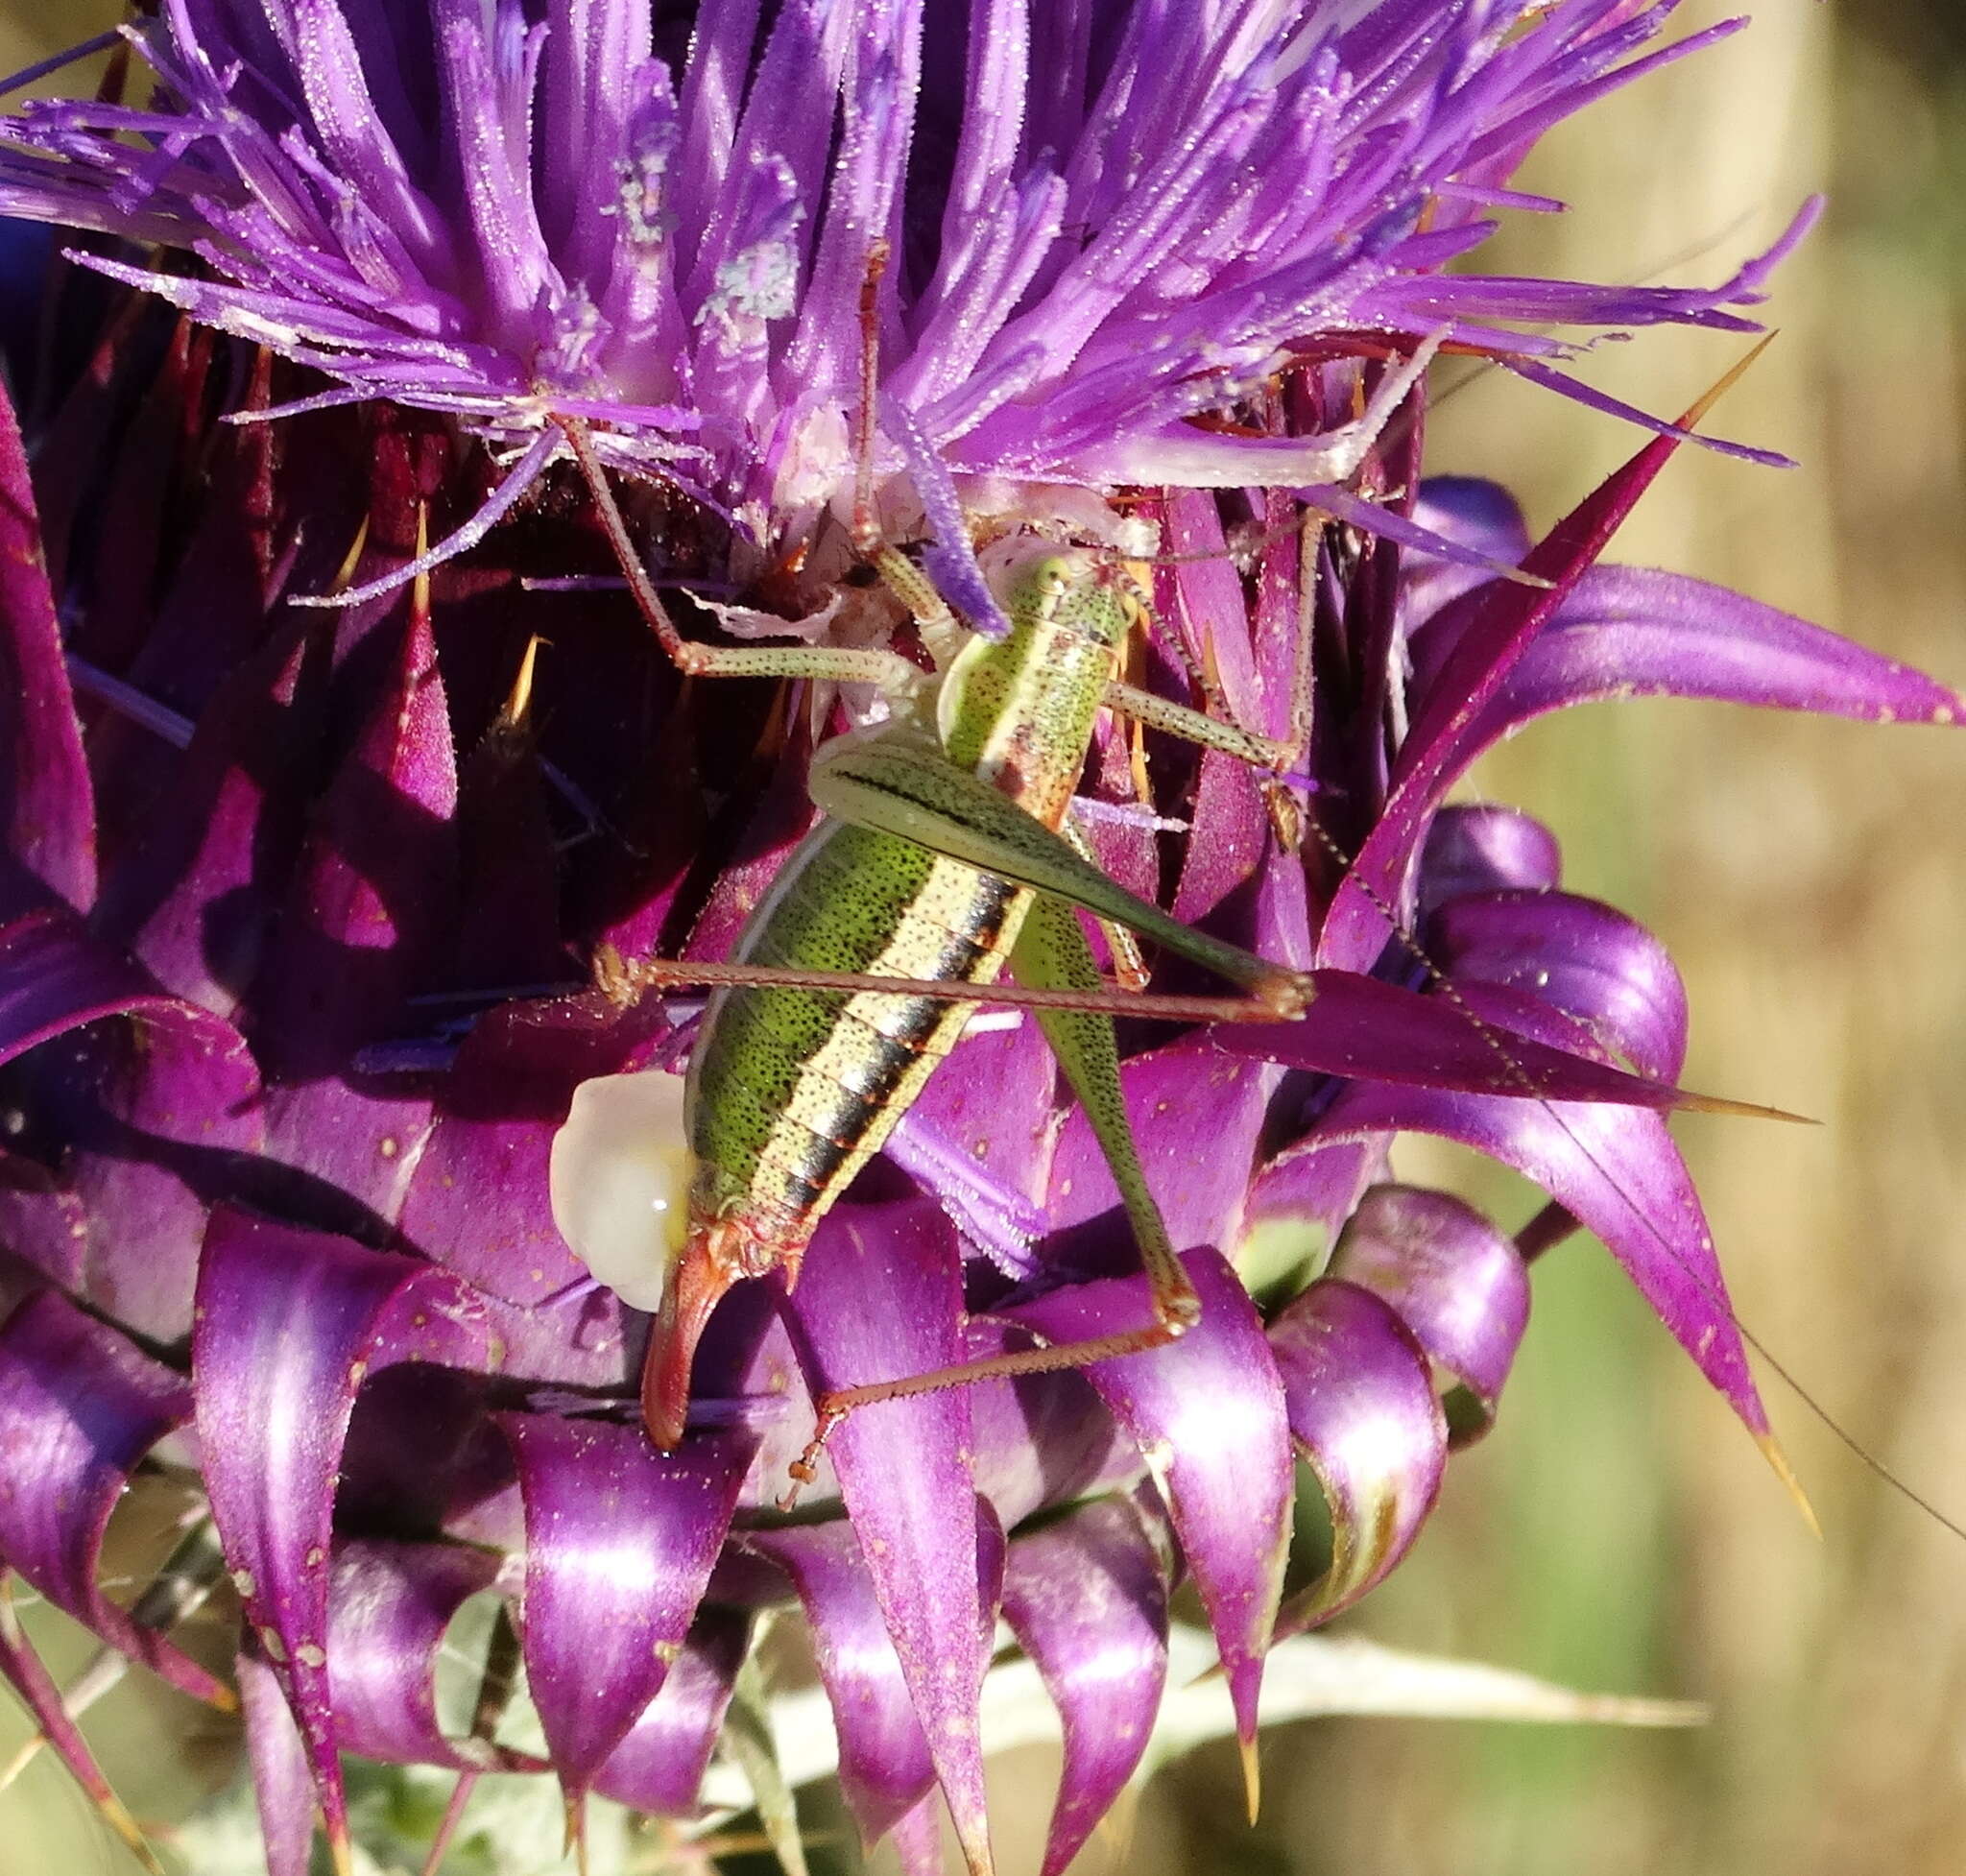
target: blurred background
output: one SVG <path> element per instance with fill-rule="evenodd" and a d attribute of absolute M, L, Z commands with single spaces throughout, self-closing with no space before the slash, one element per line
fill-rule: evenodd
<path fill-rule="evenodd" d="M 1880 1482 L 1763 1367 L 1770 1410 L 1825 1526 L 1813 1540 L 1761 1459 L 1596 1246 L 1577 1239 L 1538 1266 L 1535 1319 L 1494 1437 L 1451 1467 L 1444 1502 L 1412 1558 L 1349 1625 L 1385 1643 L 1503 1663 L 1581 1687 L 1707 1699 L 1713 1723 L 1686 1735 L 1337 1720 L 1265 1734 L 1265 1816 L 1246 1836 L 1234 1754 L 1205 1750 L 1162 1775 L 1079 1868 L 1388 1876 L 1955 1876 L 1966 1864 L 1966 1546 Z M 1541 723 L 1477 773 L 1475 790 L 1541 813 L 1564 839 L 1570 885 L 1630 909 L 1664 936 L 1690 981 L 1695 1019 L 1688 1083 L 1819 1116 L 1815 1131 L 1696 1118 L 1681 1125 L 1743 1321 L 1856 1439 L 1966 1522 L 1966 745 L 1936 730 L 1891 730 L 1646 701 Z M 1785 474 L 1686 449 L 1645 499 L 1613 555 L 1724 582 L 1966 685 L 1966 501 L 1961 457 L 1966 287 L 1966 12 L 1955 0 L 1770 0 L 1750 32 L 1643 83 L 1549 138 L 1521 184 L 1572 202 L 1568 218 L 1520 218 L 1480 261 L 1498 270 L 1609 279 L 1715 280 L 1778 230 L 1805 193 L 1829 190 L 1830 217 L 1777 279 L 1775 346 L 1716 414 L 1722 431 L 1798 458 Z M 1541 529 L 1636 446 L 1635 433 L 1498 373 L 1447 398 L 1429 424 L 1430 466 L 1509 481 Z M 89 1814 L 51 1765 L 0 1798 L 0 1866 L 14 1876 L 134 1867 L 88 1836 Z M 1724 334 L 1664 332 L 1603 348 L 1583 369 L 1592 381 L 1663 414 L 1684 407 L 1741 349 Z M 0 66 L 11 68 L 115 16 L 104 0 L 0 0 Z M 1052 1786 L 1042 1753 L 997 1764 L 999 1841 L 1010 1876 L 1034 1869 Z M 180 1804 L 198 1768 L 162 1759 L 129 1714 L 97 1736 L 138 1813 Z M 1404 1177 L 1466 1177 L 1465 1166 L 1409 1151 Z M 1729 10 L 1687 0 L 1675 30 L 1695 31 Z M 44 1625 L 57 1668 L 84 1650 Z M 20 1729 L 0 1713 L 0 1759 Z"/>

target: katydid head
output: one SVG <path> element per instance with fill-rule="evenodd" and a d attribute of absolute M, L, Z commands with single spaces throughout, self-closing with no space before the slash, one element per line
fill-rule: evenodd
<path fill-rule="evenodd" d="M 1125 641 L 1139 601 L 1124 568 L 1111 556 L 1092 549 L 1063 545 L 1039 534 L 1018 533 L 992 541 L 979 556 L 986 578 L 1016 627 L 1042 625 L 1067 633 L 1115 652 Z"/>

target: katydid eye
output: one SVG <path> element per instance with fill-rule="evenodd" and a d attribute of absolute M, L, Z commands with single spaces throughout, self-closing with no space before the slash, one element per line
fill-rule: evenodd
<path fill-rule="evenodd" d="M 554 1220 L 571 1250 L 598 1281 L 633 1308 L 652 1312 L 659 1308 L 669 1275 L 686 1238 L 694 1165 L 684 1126 L 683 1076 L 652 1071 L 592 1078 L 577 1087 L 567 1120 L 553 1138 L 548 1189 Z"/>

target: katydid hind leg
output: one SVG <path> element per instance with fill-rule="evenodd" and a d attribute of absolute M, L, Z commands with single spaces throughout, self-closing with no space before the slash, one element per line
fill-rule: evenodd
<path fill-rule="evenodd" d="M 984 779 L 949 763 L 939 751 L 907 734 L 878 734 L 838 737 L 815 754 L 808 782 L 815 804 L 838 820 L 886 832 L 1032 888 L 1132 929 L 1244 989 L 1281 1017 L 1295 1017 L 1308 1004 L 1314 986 L 1301 974 L 1195 929 L 1128 891 L 1076 853 L 1067 840 L 1026 812 Z"/>
<path fill-rule="evenodd" d="M 1170 1241 L 1133 1141 L 1111 1016 L 1084 1011 L 1041 1009 L 1037 1018 L 1098 1140 L 1133 1231 L 1149 1287 L 1151 1319 L 1134 1329 L 969 1361 L 909 1377 L 829 1391 L 816 1401 L 817 1422 L 812 1439 L 791 1470 L 795 1480 L 808 1482 L 825 1443 L 848 1414 L 869 1406 L 985 1381 L 1079 1368 L 1162 1347 L 1178 1338 L 1199 1320 L 1201 1302 Z M 1102 980 L 1071 907 L 1041 894 L 1033 903 L 1012 955 L 1012 969 L 1031 987 L 1083 992 Z"/>
<path fill-rule="evenodd" d="M 605 946 L 596 953 L 594 986 L 618 1007 L 629 1007 L 646 992 L 666 992 L 688 988 L 791 989 L 848 996 L 864 994 L 994 1005 L 1036 1011 L 1064 1011 L 1194 1023 L 1275 1022 L 1275 1008 L 1252 997 L 1166 995 L 1134 990 L 1129 984 L 1098 978 L 1089 985 L 1053 986 L 955 979 L 919 979 L 849 972 L 712 960 L 650 958 L 628 960 Z"/>
<path fill-rule="evenodd" d="M 1067 1010 L 1040 1010 L 1037 1018 L 1096 1137 L 1134 1231 L 1152 1293 L 1155 1321 L 1164 1340 L 1184 1332 L 1199 1319 L 1199 1299 L 1174 1250 L 1140 1162 L 1126 1105 L 1114 1024 L 1110 1017 Z M 1100 980 L 1098 971 L 1071 906 L 1041 894 L 1034 902 L 1012 955 L 1012 967 L 1021 982 L 1074 990 Z"/>

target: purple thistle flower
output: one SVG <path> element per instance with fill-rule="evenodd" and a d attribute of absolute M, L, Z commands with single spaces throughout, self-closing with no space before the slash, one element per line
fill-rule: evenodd
<path fill-rule="evenodd" d="M 304 1868 L 314 1804 L 348 1857 L 341 1753 L 454 1772 L 530 1771 L 659 1816 L 691 1815 L 761 1609 L 803 1605 L 855 1821 L 924 1865 L 938 1788 L 973 1868 L 989 1865 L 976 1715 L 999 1615 L 1056 1701 L 1067 1755 L 1045 1871 L 1060 1870 L 1138 1768 L 1167 1671 L 1170 1592 L 1193 1581 L 1251 1748 L 1269 1645 L 1350 1605 L 1396 1564 L 1428 1512 L 1451 1444 L 1486 1430 L 1527 1317 L 1526 1263 L 1580 1221 L 1601 1237 L 1754 1434 L 1768 1432 L 1694 1194 L 1664 1125 L 1685 1045 L 1685 992 L 1656 941 L 1607 907 L 1561 892 L 1554 843 L 1525 816 L 1443 805 L 1479 751 L 1540 712 L 1597 697 L 1666 691 L 1891 720 L 1956 721 L 1957 695 L 1788 616 L 1688 580 L 1595 565 L 1606 539 L 1677 443 L 1672 425 L 1535 547 L 1498 490 L 1420 481 L 1419 403 L 1397 361 L 1438 339 L 1553 381 L 1562 342 L 1496 323 L 1744 325 L 1773 253 L 1709 293 L 1449 276 L 1543 128 L 1640 70 L 1669 4 L 911 7 L 715 8 L 176 4 L 139 32 L 155 100 L 32 107 L 0 160 L 0 207 L 183 252 L 168 270 L 119 246 L 80 256 L 122 284 L 88 369 L 42 384 L 33 457 L 2 431 L 0 1029 L 11 1139 L 1 1168 L 0 1557 L 37 1592 L 191 1695 L 244 1710 L 271 1870 Z M 1119 536 L 1115 493 L 1159 534 L 1147 681 L 1187 702 L 1203 670 L 1240 722 L 1285 734 L 1300 655 L 1310 658 L 1313 732 L 1296 799 L 1330 844 L 1282 841 L 1274 800 L 1240 762 L 1100 731 L 1085 792 L 1100 864 L 1180 916 L 1317 974 L 1306 1022 L 1129 1035 L 1125 1086 L 1147 1170 L 1205 1305 L 1198 1328 L 1150 1355 L 893 1404 L 846 1422 L 800 1523 L 772 1508 L 820 1391 L 1141 1320 L 1138 1254 L 1094 1141 L 1031 1023 L 981 1021 L 812 1245 L 801 1282 L 733 1290 L 700 1351 L 690 1437 L 659 1455 L 633 1419 L 644 1315 L 594 1282 L 555 1225 L 553 1142 L 574 1106 L 648 1100 L 688 1049 L 686 1003 L 618 1009 L 584 987 L 599 950 L 721 957 L 811 817 L 804 763 L 851 704 L 680 682 L 620 595 L 556 421 L 587 421 L 612 466 L 653 479 L 635 516 L 696 631 L 906 637 L 906 622 L 843 577 L 867 252 L 882 240 L 880 507 L 977 620 L 971 522 Z M 207 1498 L 240 1623 L 235 1675 L 218 1678 L 97 1584 L 108 1509 L 142 1464 L 184 1467 Z M 444 1722 L 432 1683 L 451 1618 L 492 1595 L 522 1667 L 539 1737 Z M 1453 1198 L 1390 1179 L 1395 1133 L 1452 1137 L 1527 1172 L 1551 1207 L 1513 1236 Z M 1285 1603 L 1294 1455 L 1330 1499 L 1335 1552 Z M 0 1664 L 77 1771 L 106 1790 L 32 1652 L 0 1624 Z M 630 1176 L 621 1145 L 573 1142 L 562 1185 Z M 373 594 L 332 613 L 294 606 L 348 574 Z M 1360 395 L 1400 421 L 1346 428 Z M 1334 524 L 1304 542 L 1305 488 Z"/>
<path fill-rule="evenodd" d="M 1346 482 L 1357 451 L 1321 440 L 1195 429 L 1187 419 L 1230 409 L 1296 354 L 1359 337 L 1406 350 L 1427 335 L 1502 357 L 1553 382 L 1565 341 L 1500 322 L 1597 328 L 1672 321 L 1743 331 L 1765 277 L 1814 213 L 1809 206 L 1774 249 L 1713 290 L 1601 286 L 1442 273 L 1493 231 L 1492 210 L 1558 205 L 1510 192 L 1506 178 L 1541 132 L 1601 94 L 1737 29 L 1736 20 L 1642 57 L 1676 0 L 1564 0 L 1564 4 L 1099 5 L 788 5 L 762 36 L 755 0 L 700 7 L 688 20 L 637 0 L 588 8 L 290 6 L 173 0 L 130 35 L 159 82 L 146 105 L 29 104 L 0 156 L 0 208 L 194 253 L 199 274 L 94 255 L 89 263 L 156 292 L 208 324 L 325 372 L 347 390 L 447 413 L 521 456 L 491 519 L 544 467 L 556 415 L 596 421 L 609 456 L 719 507 L 770 549 L 787 545 L 851 476 L 847 413 L 857 394 L 860 294 L 870 242 L 894 248 L 879 305 L 887 433 L 918 476 L 1233 487 Z"/>

